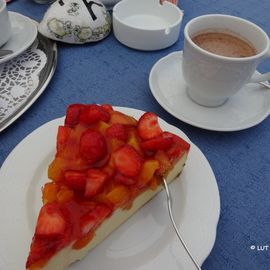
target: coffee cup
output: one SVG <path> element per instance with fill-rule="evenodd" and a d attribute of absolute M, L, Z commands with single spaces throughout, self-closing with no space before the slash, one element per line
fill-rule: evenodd
<path fill-rule="evenodd" d="M 201 105 L 211 107 L 219 106 L 226 102 L 229 98 L 235 94 L 246 84 L 252 82 L 262 82 L 270 79 L 270 72 L 258 75 L 255 71 L 259 64 L 265 59 L 270 57 L 270 43 L 268 35 L 259 27 L 253 23 L 244 19 L 234 16 L 218 14 L 210 14 L 197 17 L 187 23 L 184 30 L 184 45 L 182 66 L 183 70 L 183 75 L 186 82 L 188 95 L 192 100 Z"/>
<path fill-rule="evenodd" d="M 0 0 L 0 47 L 4 45 L 9 39 L 11 35 L 11 23 L 10 23 L 8 11 L 6 5 L 6 1 L 4 0 Z"/>

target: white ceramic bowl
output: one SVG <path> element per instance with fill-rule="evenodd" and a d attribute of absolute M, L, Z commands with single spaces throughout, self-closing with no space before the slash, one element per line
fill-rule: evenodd
<path fill-rule="evenodd" d="M 122 0 L 113 7 L 113 28 L 114 34 L 118 41 L 131 48 L 148 51 L 162 49 L 170 46 L 178 40 L 183 13 L 176 5 L 166 1 L 161 5 L 158 0 Z"/>

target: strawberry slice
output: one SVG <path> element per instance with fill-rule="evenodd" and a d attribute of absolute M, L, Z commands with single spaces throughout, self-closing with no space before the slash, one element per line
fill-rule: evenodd
<path fill-rule="evenodd" d="M 176 135 L 169 132 L 164 132 L 164 134 L 163 136 L 167 138 L 172 138 L 173 142 L 172 146 L 166 151 L 167 154 L 170 158 L 172 160 L 179 158 L 182 156 L 183 152 L 189 151 L 190 147 L 190 144 L 180 137 Z"/>
<path fill-rule="evenodd" d="M 163 131 L 162 130 L 159 125 L 158 120 L 158 118 L 154 113 L 150 112 L 146 112 L 146 113 L 142 115 L 138 122 L 138 132 L 141 138 L 145 140 L 151 139 L 157 137 L 161 135 Z"/>
<path fill-rule="evenodd" d="M 107 112 L 112 113 L 110 112 L 114 111 L 112 105 L 110 104 L 102 104 L 101 107 L 105 109 Z"/>
<path fill-rule="evenodd" d="M 87 176 L 85 172 L 73 171 L 66 171 L 64 175 L 65 177 L 65 181 L 66 185 L 70 187 L 71 189 L 80 191 L 85 189 L 86 181 Z"/>
<path fill-rule="evenodd" d="M 116 123 L 114 124 L 113 124 L 108 128 L 106 130 L 106 136 L 109 138 L 115 138 L 123 141 L 127 141 L 128 137 L 128 133 L 124 125 Z"/>
<path fill-rule="evenodd" d="M 98 205 L 91 211 L 87 214 L 82 217 L 80 223 L 82 235 L 84 235 L 88 234 L 91 230 L 95 229 L 98 225 L 102 223 L 103 220 L 111 214 L 111 209 L 108 207 L 102 204 Z"/>
<path fill-rule="evenodd" d="M 107 110 L 100 106 L 95 104 L 93 104 L 85 107 L 81 112 L 79 118 L 80 123 L 86 124 L 87 125 L 96 123 L 99 121 L 109 122 L 110 118 L 110 114 Z"/>
<path fill-rule="evenodd" d="M 84 216 L 81 219 L 80 223 L 82 236 L 83 236 L 89 233 L 91 230 L 95 228 L 96 222 L 96 217 L 94 215 L 88 214 Z"/>
<path fill-rule="evenodd" d="M 87 176 L 85 190 L 85 197 L 91 197 L 99 193 L 100 190 L 102 189 L 105 182 L 108 177 L 107 173 L 97 169 L 89 169 L 87 172 Z"/>
<path fill-rule="evenodd" d="M 37 235 L 44 237 L 48 237 L 52 236 L 53 237 L 62 236 L 64 233 L 66 225 L 66 222 L 63 216 L 60 211 L 56 206 L 54 203 L 49 203 L 45 205 L 44 205 L 41 210 L 37 221 L 36 232 Z"/>
<path fill-rule="evenodd" d="M 151 139 L 141 142 L 141 146 L 143 150 L 148 151 L 166 150 L 167 149 L 172 146 L 173 140 L 173 139 L 174 138 L 165 136 L 162 134 L 161 136 Z"/>
<path fill-rule="evenodd" d="M 100 168 L 106 166 L 107 162 L 108 163 L 110 159 L 110 154 L 107 153 L 102 159 L 95 163 L 93 167 L 96 168 Z"/>
<path fill-rule="evenodd" d="M 99 132 L 89 129 L 88 129 L 81 136 L 79 149 L 81 156 L 86 159 L 88 163 L 93 164 L 105 157 L 107 153 L 107 147 L 105 139 Z"/>
<path fill-rule="evenodd" d="M 82 109 L 85 108 L 86 105 L 82 104 L 71 104 L 73 105 L 69 105 L 68 109 L 67 109 L 65 121 L 65 125 L 71 127 L 75 126 L 79 121 L 79 116 Z"/>
<path fill-rule="evenodd" d="M 133 177 L 138 175 L 141 169 L 142 165 L 142 159 L 141 157 L 133 147 L 129 145 L 124 145 L 113 153 L 113 160 L 114 158 L 115 165 L 119 172 L 124 175 L 129 177 Z"/>
<path fill-rule="evenodd" d="M 114 178 L 114 181 L 117 183 L 122 184 L 126 186 L 130 186 L 135 184 L 138 181 L 134 178 L 125 176 L 120 173 L 117 173 Z"/>
<path fill-rule="evenodd" d="M 67 143 L 71 132 L 71 128 L 66 126 L 60 126 L 58 127 L 57 140 L 57 152 L 59 152 L 64 149 Z"/>

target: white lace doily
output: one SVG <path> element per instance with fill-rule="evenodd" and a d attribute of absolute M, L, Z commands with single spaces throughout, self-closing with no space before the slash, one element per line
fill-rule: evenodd
<path fill-rule="evenodd" d="M 39 74 L 46 64 L 47 60 L 45 53 L 41 50 L 36 48 L 36 46 L 32 46 L 21 55 L 7 62 L 0 65 L 0 123 L 6 119 L 26 102 L 28 98 L 39 85 Z"/>

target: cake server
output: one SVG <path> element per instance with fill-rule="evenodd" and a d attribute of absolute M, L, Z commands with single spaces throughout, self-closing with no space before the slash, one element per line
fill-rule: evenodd
<path fill-rule="evenodd" d="M 165 178 L 163 176 L 163 183 L 166 191 L 167 201 L 168 210 L 170 218 L 171 221 L 174 229 L 181 243 L 188 254 L 190 258 L 195 266 L 197 270 L 202 270 L 198 263 L 197 263 L 195 259 L 188 248 L 179 231 L 175 222 L 172 210 L 172 198 L 170 190 L 168 186 Z"/>

